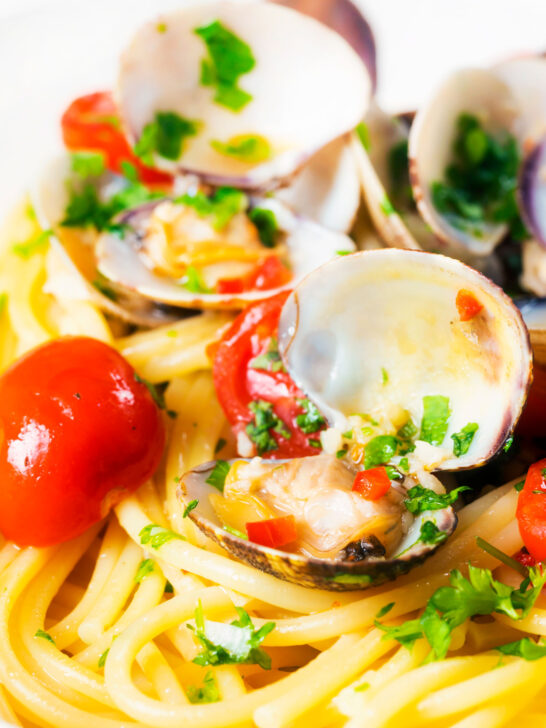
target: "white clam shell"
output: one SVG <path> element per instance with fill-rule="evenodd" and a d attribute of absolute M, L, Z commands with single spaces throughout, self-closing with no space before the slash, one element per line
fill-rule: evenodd
<path fill-rule="evenodd" d="M 279 325 L 279 348 L 287 369 L 298 385 L 313 400 L 334 426 L 344 428 L 348 415 L 358 412 L 377 412 L 390 403 L 408 410 L 417 426 L 422 419 L 424 395 L 441 395 L 449 398 L 452 412 L 447 433 L 441 446 L 446 453 L 436 469 L 448 470 L 478 466 L 495 454 L 513 429 L 523 406 L 531 377 L 532 357 L 527 330 L 517 309 L 501 289 L 479 273 L 454 259 L 429 253 L 387 249 L 359 253 L 332 261 L 309 275 L 294 291 L 284 306 Z M 456 294 L 461 289 L 469 290 L 485 306 L 481 314 L 469 322 L 461 322 L 456 307 Z M 451 436 L 470 422 L 476 422 L 480 426 L 468 452 L 457 459 L 453 454 Z M 388 384 L 383 383 L 382 367 L 388 372 Z"/>
<path fill-rule="evenodd" d="M 138 254 L 139 238 L 128 232 L 123 239 L 116 235 L 104 233 L 99 240 L 96 251 L 99 271 L 107 278 L 121 286 L 126 290 L 135 292 L 147 299 L 177 307 L 217 309 L 236 309 L 271 296 L 286 288 L 290 288 L 311 271 L 336 256 L 339 251 L 353 252 L 355 248 L 353 241 L 343 234 L 328 230 L 311 221 L 298 217 L 276 200 L 270 198 L 260 200 L 260 207 L 270 209 L 274 212 L 280 229 L 286 233 L 284 240 L 287 249 L 293 275 L 292 281 L 282 288 L 233 294 L 192 293 L 174 280 L 155 274 Z"/>
<path fill-rule="evenodd" d="M 469 113 L 478 117 L 488 131 L 514 130 L 514 122 L 519 112 L 517 102 L 507 84 L 491 71 L 468 69 L 451 75 L 417 113 L 409 135 L 410 176 L 415 199 L 420 213 L 440 240 L 459 250 L 458 257 L 487 256 L 507 232 L 506 224 L 490 223 L 483 225 L 479 236 L 472 234 L 471 230 L 457 228 L 437 211 L 432 201 L 430 189 L 433 182 L 444 179 L 445 170 L 451 160 L 453 142 L 456 132 L 456 122 L 461 113 Z"/>
<path fill-rule="evenodd" d="M 546 134 L 546 57 L 532 56 L 511 59 L 498 64 L 491 69 L 495 75 L 503 81 L 510 89 L 518 106 L 518 116 L 514 124 L 514 131 L 525 151 Z"/>
<path fill-rule="evenodd" d="M 288 177 L 314 153 L 330 141 L 353 128 L 364 115 L 371 89 L 369 76 L 362 61 L 343 38 L 314 19 L 282 6 L 265 3 L 237 3 L 225 1 L 198 4 L 161 17 L 165 32 L 159 32 L 157 22 L 149 23 L 140 29 L 122 56 L 116 95 L 117 103 L 129 137 L 134 142 L 139 138 L 145 125 L 153 120 L 157 111 L 170 111 L 203 123 L 199 134 L 187 140 L 181 157 L 176 163 L 156 155 L 156 165 L 169 171 L 192 171 L 211 184 L 228 184 L 241 188 L 257 188 L 272 185 Z M 239 113 L 213 102 L 214 89 L 200 85 L 200 66 L 207 53 L 205 45 L 193 30 L 215 21 L 219 21 L 249 45 L 256 60 L 254 69 L 240 77 L 238 85 L 254 97 Z M 273 149 L 272 157 L 263 163 L 250 164 L 222 155 L 210 145 L 213 140 L 225 141 L 242 134 L 260 135 L 268 140 Z"/>

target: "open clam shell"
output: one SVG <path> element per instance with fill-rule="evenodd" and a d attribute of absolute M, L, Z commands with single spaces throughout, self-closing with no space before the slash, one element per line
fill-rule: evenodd
<path fill-rule="evenodd" d="M 526 325 L 529 331 L 530 339 L 533 350 L 534 358 L 535 362 L 542 367 L 546 367 L 546 297 L 524 300 L 517 302 Z"/>
<path fill-rule="evenodd" d="M 105 312 L 127 322 L 146 327 L 153 327 L 176 319 L 173 312 L 123 288 L 112 290 L 109 296 L 105 295 L 94 284 L 98 274 L 94 253 L 95 232 L 61 226 L 66 213 L 71 185 L 81 186 L 83 180 L 73 171 L 69 155 L 63 155 L 52 161 L 47 166 L 33 194 L 33 200 L 38 218 L 45 229 L 51 229 L 50 244 L 58 251 L 66 268 L 78 283 L 75 293 L 76 297 L 88 300 L 94 303 Z M 107 173 L 101 183 L 105 186 L 119 184 L 115 177 Z"/>
<path fill-rule="evenodd" d="M 369 76 L 360 58 L 343 38 L 317 21 L 293 10 L 269 3 L 226 2 L 201 3 L 161 17 L 161 23 L 149 23 L 140 29 L 123 55 L 117 84 L 116 99 L 129 139 L 137 143 L 148 124 L 153 122 L 158 112 L 173 112 L 197 123 L 197 133 L 185 140 L 180 157 L 174 160 L 155 154 L 155 166 L 172 172 L 193 171 L 210 184 L 229 184 L 238 188 L 255 188 L 271 186 L 288 177 L 325 144 L 352 129 L 365 114 L 371 87 Z M 250 97 L 241 109 L 233 110 L 218 102 L 213 85 L 202 85 L 203 61 L 207 62 L 207 47 L 195 30 L 219 22 L 250 48 L 255 65 L 239 77 L 238 84 Z M 247 161 L 219 152 L 217 142 L 227 143 L 250 135 L 266 140 L 270 152 L 258 161 Z"/>
<path fill-rule="evenodd" d="M 179 281 L 154 273 L 140 253 L 142 245 L 143 228 L 150 213 L 150 204 L 132 211 L 122 220 L 131 226 L 123 237 L 106 232 L 101 235 L 96 249 L 98 268 L 103 276 L 128 292 L 132 292 L 146 299 L 174 307 L 212 309 L 234 309 L 241 308 L 250 303 L 274 295 L 285 288 L 290 288 L 316 267 L 336 256 L 339 251 L 352 252 L 355 248 L 353 241 L 343 234 L 328 230 L 313 222 L 296 216 L 277 200 L 267 198 L 259 201 L 260 208 L 273 210 L 280 230 L 284 232 L 284 241 L 293 276 L 292 280 L 281 288 L 258 290 L 234 294 L 202 293 L 189 291 Z"/>
<path fill-rule="evenodd" d="M 436 550 L 439 544 L 425 544 L 418 539 L 423 521 L 433 518 L 437 528 L 448 536 L 455 530 L 457 518 L 452 508 L 422 513 L 414 519 L 395 555 L 391 558 L 371 557 L 361 561 L 337 560 L 315 558 L 263 546 L 244 539 L 226 530 L 218 518 L 209 500 L 209 495 L 218 494 L 218 490 L 205 482 L 216 465 L 212 462 L 201 465 L 184 475 L 180 488 L 180 497 L 187 503 L 198 499 L 198 505 L 189 515 L 196 525 L 209 537 L 237 558 L 266 573 L 304 586 L 339 591 L 359 590 L 375 586 L 396 578 L 421 563 Z M 270 467 L 278 467 L 283 461 L 271 462 Z"/>
<path fill-rule="evenodd" d="M 540 245 L 546 248 L 546 135 L 529 154 L 523 165 L 520 181 L 520 206 L 526 225 Z"/>
<path fill-rule="evenodd" d="M 296 383 L 334 425 L 344 432 L 348 416 L 356 412 L 381 413 L 389 402 L 409 413 L 414 423 L 422 422 L 425 396 L 440 396 L 448 399 L 449 419 L 428 466 L 432 469 L 447 470 L 476 467 L 489 459 L 500 449 L 519 418 L 531 380 L 532 357 L 527 330 L 517 308 L 503 291 L 481 274 L 454 259 L 429 253 L 388 249 L 354 254 L 330 262 L 306 277 L 287 300 L 282 311 L 278 333 L 279 349 L 286 368 Z M 452 436 L 470 423 L 479 425 L 468 451 L 456 458 Z M 468 292 L 483 308 L 469 320 L 461 321 L 456 302 L 459 291 Z M 388 385 L 384 385 L 383 369 L 388 373 Z"/>
<path fill-rule="evenodd" d="M 507 232 L 507 226 L 502 223 L 486 223 L 478 225 L 456 226 L 435 208 L 431 194 L 431 186 L 433 182 L 444 179 L 445 170 L 451 159 L 457 119 L 464 112 L 478 117 L 488 132 L 513 131 L 515 119 L 519 112 L 517 102 L 508 85 L 491 71 L 468 69 L 453 74 L 417 113 L 409 135 L 410 176 L 416 203 L 422 216 L 439 239 L 459 250 L 459 257 L 467 259 L 469 255 L 478 257 L 488 255 Z"/>

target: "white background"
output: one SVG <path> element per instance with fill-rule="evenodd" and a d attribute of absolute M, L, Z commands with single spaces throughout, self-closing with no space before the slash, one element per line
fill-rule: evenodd
<path fill-rule="evenodd" d="M 52 154 L 59 143 L 58 119 L 65 105 L 76 95 L 111 86 L 115 75 L 117 55 L 131 33 L 140 22 L 164 10 L 180 6 L 185 0 L 0 0 L 0 218 L 32 180 L 43 160 Z M 394 110 L 414 108 L 427 96 L 447 72 L 461 66 L 482 65 L 513 54 L 546 49 L 546 0 L 360 0 L 375 31 L 378 48 L 379 85 L 378 99 L 386 108 Z"/>

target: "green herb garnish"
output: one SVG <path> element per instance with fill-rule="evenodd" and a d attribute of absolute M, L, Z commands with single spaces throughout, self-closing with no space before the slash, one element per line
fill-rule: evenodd
<path fill-rule="evenodd" d="M 145 577 L 152 573 L 155 569 L 155 562 L 151 559 L 146 559 L 140 562 L 134 581 L 139 584 Z"/>
<path fill-rule="evenodd" d="M 278 448 L 277 442 L 270 432 L 272 430 L 276 432 L 286 439 L 291 438 L 291 433 L 283 422 L 275 413 L 272 403 L 260 400 L 249 403 L 249 409 L 254 415 L 253 420 L 246 426 L 245 430 L 251 441 L 255 443 L 259 455 Z"/>
<path fill-rule="evenodd" d="M 99 669 L 103 668 L 105 666 L 106 660 L 110 650 L 110 648 L 108 648 L 101 654 L 98 661 L 98 665 Z"/>
<path fill-rule="evenodd" d="M 198 505 L 199 501 L 197 499 L 193 499 L 195 500 L 190 501 L 183 511 L 183 518 L 184 518 L 188 517 L 192 510 L 193 511 Z"/>
<path fill-rule="evenodd" d="M 217 442 L 215 447 L 214 452 L 215 455 L 219 453 L 225 446 L 228 442 L 223 438 L 219 438 Z"/>
<path fill-rule="evenodd" d="M 505 655 L 519 656 L 527 661 L 534 661 L 546 657 L 546 644 L 542 641 L 538 643 L 528 637 L 521 638 L 522 639 L 493 648 Z"/>
<path fill-rule="evenodd" d="M 34 636 L 40 638 L 44 639 L 51 643 L 51 644 L 55 645 L 55 641 L 54 640 L 49 633 L 45 631 L 42 629 L 38 629 L 35 634 Z"/>
<path fill-rule="evenodd" d="M 168 542 L 175 539 L 181 540 L 185 540 L 183 536 L 171 530 L 155 524 L 148 524 L 147 526 L 143 527 L 139 534 L 140 542 L 143 545 L 147 545 L 154 549 L 158 549 L 159 548 Z"/>
<path fill-rule="evenodd" d="M 385 215 L 389 216 L 396 213 L 395 209 L 388 197 L 385 195 L 380 204 L 380 208 Z"/>
<path fill-rule="evenodd" d="M 370 139 L 369 130 L 367 126 L 364 122 L 360 122 L 355 129 L 357 135 L 362 145 L 367 152 L 370 148 Z"/>
<path fill-rule="evenodd" d="M 285 371 L 280 354 L 279 355 L 277 339 L 273 336 L 268 343 L 267 350 L 250 361 L 249 365 L 251 368 L 274 372 Z"/>
<path fill-rule="evenodd" d="M 440 530 L 433 521 L 427 520 L 421 524 L 419 539 L 423 544 L 440 544 L 448 538 L 448 534 Z"/>
<path fill-rule="evenodd" d="M 14 244 L 12 248 L 12 252 L 21 257 L 27 259 L 39 252 L 43 252 L 47 249 L 49 242 L 49 237 L 53 234 L 53 230 L 44 230 L 37 237 L 25 242 Z"/>
<path fill-rule="evenodd" d="M 453 451 L 455 456 L 459 457 L 467 453 L 475 435 L 480 426 L 476 423 L 468 423 L 458 432 L 451 435 L 451 439 L 453 440 Z"/>
<path fill-rule="evenodd" d="M 206 286 L 198 269 L 191 265 L 187 267 L 181 282 L 182 286 L 192 293 L 211 293 L 211 290 Z"/>
<path fill-rule="evenodd" d="M 231 467 L 230 463 L 224 460 L 218 460 L 215 464 L 213 469 L 205 482 L 221 492 L 223 492 L 225 484 L 225 480 L 229 472 Z"/>
<path fill-rule="evenodd" d="M 70 155 L 72 172 L 74 172 L 83 178 L 100 176 L 105 170 L 105 158 L 103 153 L 99 152 L 95 152 L 77 151 L 79 152 L 74 152 Z"/>
<path fill-rule="evenodd" d="M 279 230 L 275 214 L 267 208 L 255 207 L 249 211 L 248 216 L 251 222 L 256 226 L 260 240 L 265 247 L 270 248 L 274 248 L 276 244 Z"/>
<path fill-rule="evenodd" d="M 372 439 L 366 444 L 364 452 L 364 466 L 365 470 L 388 463 L 392 457 L 396 454 L 398 448 L 399 442 L 398 438 L 390 435 L 379 435 Z"/>
<path fill-rule="evenodd" d="M 156 113 L 154 120 L 145 125 L 137 142 L 134 147 L 135 154 L 148 166 L 154 166 L 154 152 L 166 159 L 174 161 L 178 160 L 182 153 L 185 141 L 199 132 L 200 122 L 182 117 L 176 113 L 166 111 Z"/>
<path fill-rule="evenodd" d="M 449 419 L 451 412 L 450 407 L 449 398 L 441 395 L 428 395 L 423 397 L 423 415 L 421 423 L 420 439 L 433 445 L 440 446 L 444 440 L 447 432 Z"/>
<path fill-rule="evenodd" d="M 218 140 L 212 140 L 211 145 L 216 151 L 226 156 L 232 157 L 247 163 L 257 164 L 265 161 L 271 157 L 272 152 L 271 145 L 265 137 L 258 135 L 249 134 L 247 135 L 239 135 L 230 139 L 226 142 L 222 142 Z"/>
<path fill-rule="evenodd" d="M 299 406 L 304 409 L 304 414 L 296 415 L 296 423 L 301 430 L 306 434 L 310 434 L 318 431 L 326 424 L 326 420 L 321 414 L 317 407 L 308 399 L 301 399 L 297 401 Z"/>
<path fill-rule="evenodd" d="M 382 607 L 377 613 L 375 616 L 377 620 L 381 618 L 391 611 L 394 606 L 395 606 L 395 602 L 390 602 Z"/>
<path fill-rule="evenodd" d="M 220 701 L 220 693 L 212 671 L 208 671 L 205 675 L 202 686 L 201 687 L 189 686 L 186 687 L 185 691 L 190 703 L 194 704 L 205 703 L 212 703 Z"/>
<path fill-rule="evenodd" d="M 166 409 L 166 405 L 163 392 L 157 388 L 157 386 L 142 377 L 135 372 L 134 377 L 135 381 L 142 384 L 147 388 L 155 403 L 160 409 Z"/>
<path fill-rule="evenodd" d="M 231 187 L 224 186 L 218 188 L 209 196 L 205 195 L 201 190 L 191 194 L 187 193 L 175 199 L 174 202 L 178 204 L 183 204 L 192 207 L 200 217 L 206 217 L 211 219 L 212 226 L 216 230 L 223 230 L 226 226 L 236 214 L 245 210 L 248 205 L 248 197 L 241 191 Z"/>
<path fill-rule="evenodd" d="M 244 533 L 235 528 L 232 527 L 228 525 L 224 525 L 223 528 L 224 530 L 232 535 L 233 535 L 244 540 L 248 540 L 248 536 Z"/>
<path fill-rule="evenodd" d="M 426 511 L 440 510 L 453 504 L 456 500 L 460 492 L 470 489 L 466 486 L 457 487 L 449 493 L 439 494 L 430 489 L 418 484 L 407 491 L 407 497 L 404 503 L 408 511 L 414 515 L 417 515 Z"/>
<path fill-rule="evenodd" d="M 340 573 L 333 576 L 330 580 L 337 583 L 354 584 L 371 584 L 372 580 L 372 576 L 365 574 L 360 574 Z"/>

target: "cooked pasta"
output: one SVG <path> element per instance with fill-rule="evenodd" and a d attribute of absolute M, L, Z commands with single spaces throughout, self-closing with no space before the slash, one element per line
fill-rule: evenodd
<path fill-rule="evenodd" d="M 280 581 L 234 559 L 204 537 L 186 517 L 177 492 L 180 475 L 213 457 L 218 439 L 226 437 L 225 456 L 234 455 L 234 444 L 214 392 L 207 349 L 231 319 L 229 314 L 205 313 L 140 334 L 115 331 L 89 300 L 64 297 L 49 281 L 63 266 L 56 249 L 44 246 L 25 259 L 14 252 L 14 245 L 33 239 L 41 232 L 25 204 L 18 209 L 1 235 L 0 289 L 6 300 L 0 323 L 1 359 L 3 369 L 33 346 L 67 333 L 89 335 L 115 344 L 141 375 L 153 382 L 167 382 L 166 403 L 177 416 L 169 422 L 167 452 L 158 474 L 134 495 L 119 503 L 108 518 L 71 542 L 48 548 L 19 548 L 6 541 L 0 549 L 0 717 L 12 725 L 78 728 L 111 728 L 127 726 L 214 728 L 255 725 L 259 728 L 313 727 L 456 726 L 546 725 L 546 706 L 542 691 L 546 678 L 542 663 L 495 652 L 493 647 L 530 635 L 546 635 L 546 599 L 540 595 L 530 614 L 519 622 L 498 613 L 484 623 L 466 621 L 455 630 L 448 655 L 444 660 L 427 662 L 428 646 L 418 639 L 411 650 L 384 635 L 374 623 L 380 610 L 394 604 L 381 620 L 392 627 L 418 615 L 435 589 L 448 583 L 450 569 L 497 568 L 499 563 L 475 543 L 478 535 L 508 555 L 523 546 L 514 518 L 517 495 L 512 483 L 483 495 L 459 511 L 459 529 L 436 555 L 401 579 L 363 592 L 333 593 Z M 201 666 L 193 662 L 199 648 L 186 624 L 192 624 L 199 602 L 206 616 L 223 622 L 237 617 L 236 607 L 243 607 L 257 628 L 272 620 L 276 626 L 262 642 L 273 663 L 268 671 L 255 664 Z M 156 548 L 141 544 L 140 533 L 151 522 L 180 534 Z M 194 702 L 195 689 L 209 681 L 215 686 L 214 702 Z M 140 573 L 146 559 L 150 568 Z"/>

